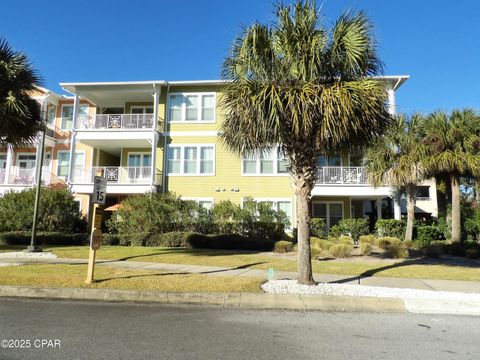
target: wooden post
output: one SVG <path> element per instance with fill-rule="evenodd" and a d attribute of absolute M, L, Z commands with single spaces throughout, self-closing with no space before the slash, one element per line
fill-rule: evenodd
<path fill-rule="evenodd" d="M 94 270 L 95 266 L 96 250 L 100 249 L 101 243 L 102 233 L 100 228 L 101 224 L 101 221 L 103 210 L 98 204 L 94 204 L 93 214 L 94 226 L 93 224 L 90 240 L 89 259 L 87 273 L 86 284 L 92 284 L 94 281 Z"/>

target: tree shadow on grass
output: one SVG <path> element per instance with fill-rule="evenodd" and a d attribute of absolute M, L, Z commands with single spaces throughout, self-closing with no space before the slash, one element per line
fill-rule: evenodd
<path fill-rule="evenodd" d="M 255 263 L 246 264 L 231 268 L 226 268 L 196 272 L 192 273 L 183 271 L 184 272 L 164 272 L 149 274 L 140 274 L 121 276 L 108 278 L 98 279 L 94 282 L 103 282 L 111 280 L 136 278 L 152 276 L 158 276 L 181 275 L 204 275 L 215 274 L 237 270 L 247 269 L 253 266 L 257 265 L 264 264 L 264 262 L 257 262 Z M 146 270 L 144 269 L 131 269 L 134 270 Z M 225 276 L 235 276 L 233 275 L 227 275 Z"/>

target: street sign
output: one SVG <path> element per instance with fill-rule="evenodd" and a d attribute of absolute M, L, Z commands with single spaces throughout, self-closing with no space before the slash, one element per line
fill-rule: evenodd
<path fill-rule="evenodd" d="M 99 176 L 95 176 L 94 179 L 93 203 L 103 205 L 105 205 L 106 198 L 106 194 L 107 180 L 104 178 Z"/>
<path fill-rule="evenodd" d="M 102 231 L 99 229 L 94 229 L 94 230 L 91 235 L 91 243 L 90 245 L 92 250 L 96 250 L 100 249 L 102 238 Z"/>

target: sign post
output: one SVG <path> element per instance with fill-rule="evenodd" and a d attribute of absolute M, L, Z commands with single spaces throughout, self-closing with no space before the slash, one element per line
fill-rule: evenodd
<path fill-rule="evenodd" d="M 106 179 L 95 175 L 94 179 L 93 200 L 94 205 L 93 214 L 93 224 L 90 239 L 89 259 L 88 266 L 86 283 L 91 285 L 94 280 L 94 269 L 95 265 L 96 251 L 100 248 L 102 239 L 101 222 L 102 218 L 103 210 L 102 206 L 105 205 L 106 195 L 106 187 L 107 183 Z"/>

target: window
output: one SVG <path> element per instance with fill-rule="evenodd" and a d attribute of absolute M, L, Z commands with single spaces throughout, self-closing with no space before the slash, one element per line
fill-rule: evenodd
<path fill-rule="evenodd" d="M 56 106 L 51 104 L 48 106 L 47 113 L 47 123 L 51 125 L 54 124 L 55 120 L 56 112 Z"/>
<path fill-rule="evenodd" d="M 72 129 L 73 123 L 73 105 L 63 105 L 62 108 L 62 114 L 61 129 L 64 130 L 68 130 Z M 79 110 L 79 118 L 80 120 L 88 118 L 88 105 L 80 105 Z"/>
<path fill-rule="evenodd" d="M 68 176 L 69 161 L 70 151 L 59 151 L 57 155 L 57 176 L 61 176 L 65 177 Z M 85 153 L 81 152 L 75 152 L 75 161 L 74 165 L 75 171 L 79 171 L 83 170 L 85 158 Z"/>
<path fill-rule="evenodd" d="M 187 93 L 185 94 L 172 94 L 169 98 L 169 122 L 215 122 L 215 94 L 211 93 Z"/>
<path fill-rule="evenodd" d="M 332 166 L 342 166 L 342 160 L 340 155 L 329 156 L 321 155 L 317 162 L 319 167 Z"/>
<path fill-rule="evenodd" d="M 147 153 L 129 153 L 127 160 L 127 167 L 128 177 L 130 180 L 135 179 L 147 179 L 151 177 L 151 154 Z"/>
<path fill-rule="evenodd" d="M 420 200 L 426 200 L 430 199 L 430 192 L 429 194 L 430 187 L 428 186 L 418 186 L 417 189 L 417 199 Z"/>
<path fill-rule="evenodd" d="M 168 173 L 172 175 L 214 175 L 215 170 L 214 149 L 214 145 L 176 145 L 168 147 Z"/>
<path fill-rule="evenodd" d="M 131 114 L 153 114 L 153 107 L 149 106 L 132 106 L 131 109 Z"/>
<path fill-rule="evenodd" d="M 291 200 L 285 199 L 262 199 L 258 198 L 253 200 L 258 203 L 268 203 L 274 211 L 283 211 L 286 215 L 289 222 L 290 226 L 292 225 L 292 204 Z"/>
<path fill-rule="evenodd" d="M 253 155 L 243 159 L 242 164 L 242 175 L 267 175 L 288 174 L 287 167 L 288 163 L 284 155 L 280 149 L 276 147 L 268 151 L 264 151 L 257 156 Z"/>
<path fill-rule="evenodd" d="M 182 200 L 193 201 L 197 203 L 200 207 L 205 209 L 207 210 L 211 210 L 213 207 L 214 202 L 213 198 L 202 198 L 186 197 L 182 197 Z"/>
<path fill-rule="evenodd" d="M 324 218 L 326 223 L 327 229 L 337 224 L 341 220 L 343 219 L 343 203 L 331 202 L 313 202 L 313 217 L 320 218 Z"/>

